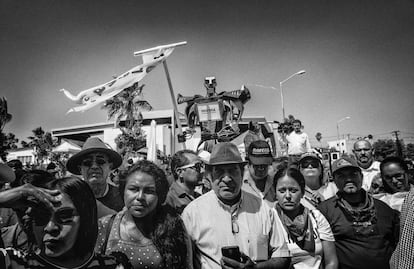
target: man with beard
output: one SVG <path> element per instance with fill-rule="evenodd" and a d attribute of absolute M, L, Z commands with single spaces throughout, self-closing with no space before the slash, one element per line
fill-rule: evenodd
<path fill-rule="evenodd" d="M 202 175 L 203 163 L 194 151 L 190 150 L 180 150 L 173 155 L 171 162 L 171 170 L 174 177 L 174 182 L 171 184 L 165 203 L 176 209 L 176 210 L 180 215 L 184 209 L 189 203 L 200 195 L 195 191 L 195 187 L 201 183 Z"/>
<path fill-rule="evenodd" d="M 342 157 L 333 163 L 332 167 L 334 180 L 339 190 L 335 196 L 321 203 L 318 208 L 331 225 L 332 231 L 335 238 L 336 251 L 339 263 L 339 268 L 344 269 L 376 268 L 377 269 L 389 269 L 389 260 L 398 240 L 398 232 L 399 222 L 398 213 L 383 202 L 374 198 L 362 188 L 362 173 L 360 168 L 354 159 L 347 157 Z"/>
<path fill-rule="evenodd" d="M 269 168 L 273 161 L 270 147 L 266 141 L 258 140 L 251 143 L 248 148 L 247 155 L 248 164 L 245 173 L 243 181 L 242 189 L 247 192 L 251 193 L 259 197 L 265 201 L 270 207 L 274 206 L 276 200 L 275 189 L 273 186 L 273 177 L 269 173 Z"/>
<path fill-rule="evenodd" d="M 245 163 L 242 159 L 236 145 L 229 142 L 225 142 L 214 145 L 209 162 L 212 175 L 212 190 L 191 202 L 183 211 L 182 218 L 194 247 L 194 268 L 227 268 L 289 268 L 290 254 L 285 241 L 282 224 L 278 216 L 274 214 L 272 210 L 261 198 L 241 190 L 242 180 L 242 174 Z"/>
<path fill-rule="evenodd" d="M 122 198 L 117 187 L 111 184 L 107 181 L 111 171 L 119 167 L 122 162 L 121 156 L 115 151 L 109 148 L 103 141 L 96 137 L 91 137 L 86 140 L 81 151 L 69 158 L 66 166 L 68 171 L 76 175 L 82 175 L 83 179 L 89 184 L 97 200 L 98 214 L 98 218 L 106 215 L 113 214 L 121 210 L 124 205 Z"/>
<path fill-rule="evenodd" d="M 363 175 L 363 179 L 362 188 L 367 191 L 369 191 L 374 177 L 380 173 L 379 167 L 380 163 L 374 160 L 374 151 L 370 142 L 366 140 L 360 140 L 354 143 L 353 152 L 356 158 L 358 165 L 361 170 Z"/>

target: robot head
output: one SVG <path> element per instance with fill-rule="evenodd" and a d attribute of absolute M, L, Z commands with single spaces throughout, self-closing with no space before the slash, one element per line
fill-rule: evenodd
<path fill-rule="evenodd" d="M 215 77 L 206 77 L 204 81 L 204 86 L 206 87 L 207 93 L 208 96 L 212 96 L 216 94 L 215 89 L 217 84 L 216 79 Z"/>

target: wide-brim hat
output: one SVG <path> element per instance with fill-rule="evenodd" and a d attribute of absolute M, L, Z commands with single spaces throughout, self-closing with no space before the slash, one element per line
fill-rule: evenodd
<path fill-rule="evenodd" d="M 122 163 L 122 157 L 117 152 L 113 150 L 107 145 L 103 141 L 96 137 L 91 137 L 86 140 L 83 146 L 81 151 L 73 155 L 67 162 L 66 167 L 68 171 L 79 176 L 81 173 L 79 166 L 86 155 L 93 153 L 102 153 L 108 156 L 109 162 L 112 163 L 112 169 L 118 168 Z"/>
<path fill-rule="evenodd" d="M 213 147 L 208 164 L 212 166 L 230 164 L 246 164 L 247 162 L 243 160 L 239 151 L 236 145 L 232 143 L 228 142 L 223 142 L 213 146 Z"/>
<path fill-rule="evenodd" d="M 0 163 L 0 183 L 9 183 L 14 181 L 16 177 L 14 172 L 12 168 L 11 168 L 6 164 Z"/>

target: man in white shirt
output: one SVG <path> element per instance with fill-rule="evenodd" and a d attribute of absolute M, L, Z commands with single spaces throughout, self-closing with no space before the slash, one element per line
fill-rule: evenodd
<path fill-rule="evenodd" d="M 289 268 L 290 254 L 283 233 L 283 226 L 278 216 L 274 214 L 271 208 L 265 204 L 261 198 L 241 190 L 242 180 L 242 173 L 245 163 L 242 159 L 236 145 L 226 142 L 214 146 L 209 160 L 212 176 L 212 190 L 191 202 L 183 211 L 182 218 L 194 246 L 194 268 Z M 240 253 L 239 257 L 223 255 L 222 248 L 232 246 L 239 249 Z"/>
<path fill-rule="evenodd" d="M 282 134 L 281 137 L 282 139 L 281 144 L 287 144 L 287 151 L 291 164 L 297 164 L 299 160 L 301 155 L 308 152 L 311 152 L 311 148 L 308 135 L 302 131 L 302 124 L 300 120 L 296 119 L 292 122 L 293 127 L 293 131 L 286 135 Z"/>
<path fill-rule="evenodd" d="M 374 150 L 370 142 L 366 140 L 360 140 L 354 143 L 353 152 L 356 158 L 358 165 L 361 169 L 363 176 L 363 180 L 362 187 L 364 190 L 369 191 L 374 177 L 380 174 L 380 163 L 374 160 Z"/>

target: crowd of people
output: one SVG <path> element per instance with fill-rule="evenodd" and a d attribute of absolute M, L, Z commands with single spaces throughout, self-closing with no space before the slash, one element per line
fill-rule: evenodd
<path fill-rule="evenodd" d="M 355 142 L 352 155 L 344 155 L 334 162 L 329 174 L 319 155 L 311 151 L 306 133 L 301 132 L 301 122 L 297 121 L 291 134 L 283 138 L 288 147 L 288 157 L 274 158 L 268 142 L 264 140 L 251 141 L 246 150 L 246 157 L 242 158 L 237 146 L 229 142 L 216 143 L 210 152 L 186 150 L 175 152 L 171 159 L 168 171 L 156 163 L 146 160 L 139 160 L 123 168 L 121 156 L 96 137 L 89 138 L 84 144 L 81 151 L 70 157 L 66 164 L 68 175 L 62 176 L 43 170 L 24 170 L 17 159 L 0 165 L 0 268 L 14 269 L 19 268 L 237 268 L 358 269 L 363 268 L 414 269 L 414 188 L 409 180 L 407 163 L 398 157 L 389 157 L 379 162 L 374 160 L 373 149 L 369 141 L 363 140 Z M 116 171 L 116 180 L 112 180 Z"/>

